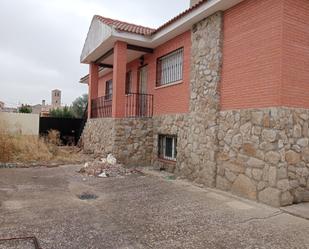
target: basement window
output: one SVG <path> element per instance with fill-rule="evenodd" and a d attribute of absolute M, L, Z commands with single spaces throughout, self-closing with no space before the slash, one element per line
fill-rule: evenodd
<path fill-rule="evenodd" d="M 158 153 L 159 158 L 167 160 L 176 161 L 177 153 L 177 136 L 173 135 L 159 135 L 158 148 L 159 148 Z"/>

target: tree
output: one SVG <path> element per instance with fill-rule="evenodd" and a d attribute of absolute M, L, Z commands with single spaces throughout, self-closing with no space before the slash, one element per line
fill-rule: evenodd
<path fill-rule="evenodd" d="M 73 115 L 72 108 L 70 107 L 66 106 L 63 108 L 52 109 L 50 112 L 50 117 L 59 118 L 74 118 L 74 113 Z"/>
<path fill-rule="evenodd" d="M 18 108 L 19 113 L 32 113 L 32 107 L 31 109 L 30 105 L 22 104 L 21 107 Z"/>
<path fill-rule="evenodd" d="M 82 118 L 84 115 L 85 110 L 88 102 L 88 94 L 83 94 L 83 95 L 77 98 L 73 101 L 72 106 L 71 108 L 74 115 L 74 117 L 78 118 Z"/>

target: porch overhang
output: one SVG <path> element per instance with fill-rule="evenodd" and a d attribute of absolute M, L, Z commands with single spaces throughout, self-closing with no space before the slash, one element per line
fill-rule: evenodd
<path fill-rule="evenodd" d="M 149 44 L 149 38 L 142 35 L 135 34 L 125 33 L 126 35 L 112 27 L 103 23 L 95 17 L 94 17 L 91 24 L 82 53 L 80 59 L 81 63 L 89 64 L 94 62 L 99 63 L 104 62 L 110 58 L 112 58 L 114 44 L 118 41 L 123 41 L 130 45 L 127 46 L 129 50 L 146 53 L 153 49 L 150 47 L 146 47 L 145 44 Z M 133 60 L 137 58 L 141 55 L 136 53 L 135 57 L 132 53 L 128 55 L 129 59 Z M 133 48 L 139 48 L 143 48 L 145 49 L 138 51 Z"/>
<path fill-rule="evenodd" d="M 211 15 L 217 12 L 226 10 L 243 1 L 244 0 L 203 0 L 198 4 L 187 10 L 160 27 L 146 34 L 140 34 L 128 31 L 121 31 L 112 25 L 105 24 L 95 16 L 92 21 L 80 59 L 81 63 L 89 64 L 94 62 L 98 62 L 98 59 L 112 49 L 116 41 L 122 41 L 133 46 L 153 49 L 173 38 L 191 29 L 194 24 Z M 128 63 L 141 55 L 128 55 Z M 111 63 L 104 62 L 104 63 L 111 64 Z"/>

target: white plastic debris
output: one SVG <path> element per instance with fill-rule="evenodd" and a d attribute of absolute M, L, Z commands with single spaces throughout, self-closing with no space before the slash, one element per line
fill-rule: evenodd
<path fill-rule="evenodd" d="M 107 176 L 105 172 L 104 172 L 99 175 L 97 176 L 101 178 L 106 178 Z"/>
<path fill-rule="evenodd" d="M 89 163 L 87 161 L 84 166 L 84 168 L 88 168 L 89 167 Z"/>
<path fill-rule="evenodd" d="M 112 165 L 116 165 L 117 161 L 115 157 L 111 154 L 110 153 L 107 157 L 107 163 Z"/>

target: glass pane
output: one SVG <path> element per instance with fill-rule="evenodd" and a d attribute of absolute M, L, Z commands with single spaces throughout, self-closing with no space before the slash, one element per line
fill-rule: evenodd
<path fill-rule="evenodd" d="M 171 158 L 173 158 L 173 138 L 169 137 L 166 137 L 166 141 L 165 152 L 165 156 Z"/>
<path fill-rule="evenodd" d="M 164 149 L 163 143 L 163 139 L 164 141 L 163 136 L 159 135 L 158 148 L 158 153 L 159 157 L 163 157 L 163 147 Z"/>
<path fill-rule="evenodd" d="M 177 139 L 175 136 L 174 141 L 174 158 L 178 157 L 177 156 Z"/>
<path fill-rule="evenodd" d="M 126 78 L 125 93 L 127 94 L 131 93 L 131 82 L 132 80 L 131 71 L 130 71 L 126 73 Z"/>
<path fill-rule="evenodd" d="M 178 81 L 182 79 L 183 63 L 183 48 L 180 49 L 175 51 L 159 59 L 157 63 L 157 70 L 160 72 L 157 72 L 157 84 L 162 85 Z"/>

